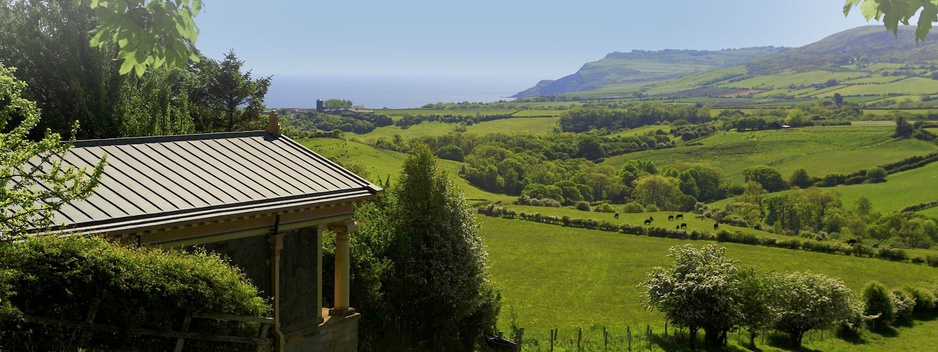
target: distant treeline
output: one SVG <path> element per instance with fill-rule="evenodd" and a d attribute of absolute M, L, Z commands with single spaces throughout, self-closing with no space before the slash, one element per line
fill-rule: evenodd
<path fill-rule="evenodd" d="M 454 115 L 450 114 L 442 115 L 431 114 L 427 115 L 405 115 L 399 120 L 394 123 L 395 126 L 405 129 L 411 126 L 426 122 L 459 123 L 468 125 L 472 125 L 476 123 L 512 118 L 513 113 L 511 114 L 507 114 L 485 115 L 477 114 L 473 116 Z"/>
<path fill-rule="evenodd" d="M 389 126 L 395 122 L 387 115 L 368 113 L 344 112 L 340 115 L 327 114 L 310 111 L 301 113 L 287 115 L 284 120 L 287 126 L 300 130 L 321 130 L 325 131 L 340 130 L 344 132 L 352 132 L 360 134 L 371 132 L 377 127 Z"/>
<path fill-rule="evenodd" d="M 602 130 L 611 132 L 680 120 L 693 124 L 708 122 L 712 120 L 709 107 L 694 105 L 667 105 L 655 102 L 648 102 L 621 109 L 612 109 L 601 107 L 586 107 L 571 109 L 563 113 L 559 122 L 561 129 L 565 132 L 586 132 L 592 130 Z"/>

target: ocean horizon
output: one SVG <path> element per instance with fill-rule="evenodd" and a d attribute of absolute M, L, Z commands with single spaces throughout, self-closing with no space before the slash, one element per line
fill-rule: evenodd
<path fill-rule="evenodd" d="M 370 109 L 390 108 L 394 109 L 409 108 L 417 108 L 430 103 L 449 102 L 477 102 L 488 103 L 503 100 L 512 100 L 511 96 L 534 85 L 539 80 L 529 77 L 436 76 L 362 76 L 340 75 L 284 75 L 273 75 L 271 86 L 265 98 L 265 105 L 269 108 L 314 108 L 316 100 L 339 99 L 350 100 L 356 105 L 362 105 Z"/>

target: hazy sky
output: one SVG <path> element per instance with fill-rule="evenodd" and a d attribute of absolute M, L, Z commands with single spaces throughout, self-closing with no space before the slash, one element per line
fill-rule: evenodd
<path fill-rule="evenodd" d="M 255 74 L 378 75 L 461 75 L 557 78 L 574 72 L 584 63 L 597 60 L 612 51 L 672 49 L 716 49 L 758 46 L 802 46 L 843 30 L 867 24 L 857 9 L 847 18 L 842 15 L 843 0 L 681 0 L 605 1 L 591 0 L 569 1 L 539 0 L 409 1 L 338 0 L 326 1 L 292 0 L 205 0 L 205 10 L 195 19 L 201 30 L 196 46 L 207 56 L 218 59 L 232 48 Z"/>

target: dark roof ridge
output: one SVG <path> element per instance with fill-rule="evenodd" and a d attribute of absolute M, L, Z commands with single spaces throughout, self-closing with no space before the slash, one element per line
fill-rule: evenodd
<path fill-rule="evenodd" d="M 93 147 L 136 144 L 184 141 L 204 140 L 209 139 L 233 138 L 263 136 L 273 139 L 280 137 L 270 134 L 264 130 L 257 130 L 255 131 L 224 132 L 193 134 L 167 135 L 159 136 L 124 137 L 122 138 L 100 139 L 77 140 L 72 142 L 74 147 Z"/>

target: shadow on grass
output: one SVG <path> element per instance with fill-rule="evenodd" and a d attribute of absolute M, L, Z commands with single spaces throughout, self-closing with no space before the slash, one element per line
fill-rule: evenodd
<path fill-rule="evenodd" d="M 899 335 L 898 331 L 893 326 L 884 324 L 877 324 L 874 328 L 870 330 L 870 331 L 883 337 L 890 338 L 898 337 Z"/>
<path fill-rule="evenodd" d="M 691 349 L 688 344 L 689 340 L 687 334 L 679 334 L 666 337 L 657 334 L 652 336 L 651 342 L 659 348 L 667 352 L 700 351 L 712 351 L 735 352 L 742 352 L 751 351 L 750 349 L 742 348 L 738 346 L 731 345 L 708 349 L 703 347 L 704 343 L 703 334 L 698 336 L 697 347 L 696 349 Z"/>
<path fill-rule="evenodd" d="M 811 349 L 804 346 L 798 347 L 793 346 L 792 342 L 788 335 L 786 334 L 776 332 L 772 332 L 767 335 L 766 341 L 766 345 L 781 349 L 788 351 L 818 352 L 820 352 L 820 350 Z M 803 344 L 806 341 L 802 341 Z"/>

